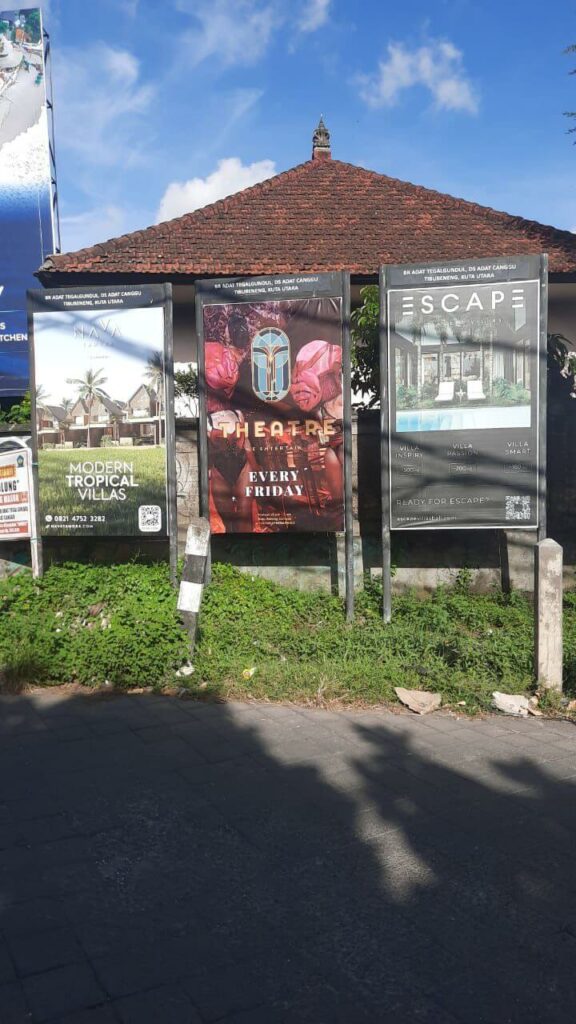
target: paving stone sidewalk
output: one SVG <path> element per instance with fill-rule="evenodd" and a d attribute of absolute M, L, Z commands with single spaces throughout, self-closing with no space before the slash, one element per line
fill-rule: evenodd
<path fill-rule="evenodd" d="M 576 1019 L 576 728 L 569 722 L 497 717 L 475 722 L 439 714 L 425 718 L 382 712 L 334 712 L 268 705 L 206 704 L 146 694 L 101 699 L 55 690 L 0 699 L 0 1024 L 415 1024 L 573 1024 Z"/>

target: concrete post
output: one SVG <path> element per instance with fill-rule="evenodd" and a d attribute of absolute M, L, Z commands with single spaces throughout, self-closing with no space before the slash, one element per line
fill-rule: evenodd
<path fill-rule="evenodd" d="M 550 538 L 538 542 L 535 548 L 535 575 L 534 598 L 535 620 L 535 674 L 539 687 L 562 691 L 563 632 L 562 617 L 563 583 L 563 548 Z"/>
<path fill-rule="evenodd" d="M 210 540 L 210 527 L 207 519 L 197 518 L 188 526 L 184 563 L 177 606 L 189 635 L 191 655 L 193 653 L 199 614 L 205 580 Z"/>

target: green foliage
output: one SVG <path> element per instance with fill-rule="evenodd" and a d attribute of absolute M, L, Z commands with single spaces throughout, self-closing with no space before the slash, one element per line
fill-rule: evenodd
<path fill-rule="evenodd" d="M 434 402 L 438 394 L 438 390 L 439 386 L 438 383 L 425 382 L 422 386 L 421 393 L 423 402 Z"/>
<path fill-rule="evenodd" d="M 192 695 L 369 704 L 396 700 L 394 686 L 440 691 L 444 703 L 455 705 L 465 700 L 467 712 L 490 709 L 493 690 L 530 693 L 533 688 L 533 615 L 530 601 L 520 594 L 473 594 L 471 572 L 462 569 L 453 588 L 440 588 L 424 600 L 412 594 L 394 598 L 392 624 L 384 625 L 381 618 L 381 586 L 374 579 L 357 595 L 356 622 L 346 625 L 342 600 L 323 592 L 301 592 L 217 563 L 203 601 L 193 674 L 179 681 Z M 7 687 L 22 682 L 53 683 L 76 681 L 89 686 L 101 685 L 107 680 L 116 687 L 161 686 L 174 680 L 173 672 L 188 658 L 187 636 L 178 623 L 175 595 L 165 566 L 136 564 L 104 566 L 70 564 L 49 569 L 41 581 L 22 574 L 0 583 L 0 663 Z M 565 597 L 565 692 L 576 693 L 576 592 Z"/>
<path fill-rule="evenodd" d="M 470 593 L 471 573 L 461 572 L 454 588 L 439 588 L 430 598 L 422 599 L 409 595 L 395 598 L 392 623 L 386 627 L 381 620 L 381 587 L 374 580 L 357 597 L 357 617 L 353 625 L 344 625 L 341 600 L 324 593 L 302 593 L 240 572 L 228 566 L 216 565 L 204 600 L 192 688 L 202 686 L 225 695 L 281 699 L 335 700 L 370 703 L 395 699 L 394 686 L 441 691 L 445 703 L 466 702 L 467 710 L 489 709 L 492 691 L 524 692 L 532 688 L 533 618 L 530 602 L 521 595 L 479 595 Z M 576 671 L 576 657 L 571 656 L 567 645 L 567 671 Z M 576 606 L 570 612 L 571 628 L 576 636 Z"/>
<path fill-rule="evenodd" d="M 41 39 L 40 24 L 40 14 L 38 9 L 31 9 L 26 11 L 25 18 L 25 27 L 26 31 L 30 37 L 31 42 L 35 44 L 39 43 Z"/>
<path fill-rule="evenodd" d="M 397 409 L 408 409 L 416 407 L 418 404 L 418 395 L 417 388 L 413 386 L 403 385 L 399 385 L 396 394 L 396 405 Z"/>
<path fill-rule="evenodd" d="M 530 392 L 525 389 L 522 384 L 510 382 L 504 378 L 495 378 L 492 385 L 492 391 L 491 398 L 496 404 L 504 406 L 529 404 L 530 400 Z"/>
<path fill-rule="evenodd" d="M 187 368 L 183 370 L 178 370 L 174 372 L 174 387 L 175 397 L 190 397 L 195 398 L 198 394 L 198 371 L 189 363 Z"/>
<path fill-rule="evenodd" d="M 4 424 L 8 426 L 13 426 L 21 424 L 28 424 L 31 420 L 31 401 L 29 392 L 27 391 L 20 401 L 13 404 L 7 409 L 4 410 L 0 409 L 0 425 Z"/>
<path fill-rule="evenodd" d="M 377 285 L 367 285 L 361 289 L 362 305 L 354 310 L 351 315 L 352 359 L 352 390 L 368 393 L 367 406 L 372 407 L 379 401 L 380 389 L 379 356 L 379 290 Z"/>
<path fill-rule="evenodd" d="M 548 714 L 562 714 L 565 709 L 565 701 L 561 693 L 556 690 L 550 689 L 544 689 L 538 693 L 538 705 L 539 709 Z"/>
<path fill-rule="evenodd" d="M 565 54 L 572 54 L 576 52 L 576 44 L 571 44 L 563 50 Z M 569 118 L 576 118 L 576 111 L 566 111 L 563 115 Z M 572 134 L 576 132 L 576 127 L 572 127 L 568 129 L 568 134 Z M 568 73 L 572 75 L 576 74 L 576 69 L 573 69 Z"/>
<path fill-rule="evenodd" d="M 561 333 L 548 334 L 548 368 L 555 366 L 559 367 L 561 376 L 570 381 L 570 397 L 576 398 L 576 354 L 573 343 Z"/>
<path fill-rule="evenodd" d="M 166 565 L 133 564 L 106 566 L 69 564 L 50 568 L 42 579 L 34 580 L 29 574 L 21 574 L 0 582 L 0 664 L 9 685 L 17 682 L 56 683 L 75 681 L 90 686 L 102 685 L 106 681 L 120 688 L 162 684 L 187 657 L 187 638 L 178 621 L 175 592 L 170 583 Z"/>

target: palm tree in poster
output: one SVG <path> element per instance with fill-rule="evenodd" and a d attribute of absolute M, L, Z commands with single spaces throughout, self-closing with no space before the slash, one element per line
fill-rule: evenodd
<path fill-rule="evenodd" d="M 61 428 L 61 440 L 63 444 L 65 440 L 65 431 L 70 421 L 70 413 L 74 403 L 70 398 L 61 398 L 60 407 L 62 410 L 62 417 L 60 422 Z"/>
<path fill-rule="evenodd" d="M 156 393 L 157 397 L 158 433 L 158 438 L 157 443 L 160 444 L 162 440 L 162 421 L 164 402 L 164 359 L 162 351 L 155 351 L 148 360 L 146 370 L 144 376 L 148 386 Z"/>
<path fill-rule="evenodd" d="M 36 413 L 37 427 L 40 428 L 40 423 L 42 419 L 42 411 L 45 406 L 46 400 L 48 398 L 48 394 L 45 388 L 41 384 L 35 388 L 34 396 L 35 396 Z"/>
<path fill-rule="evenodd" d="M 108 381 L 101 370 L 96 370 L 88 369 L 83 378 L 67 379 L 67 383 L 76 386 L 78 398 L 86 404 L 88 418 L 87 427 L 87 448 L 90 448 L 90 435 L 91 417 L 92 409 L 95 399 L 106 397 L 106 393 L 103 390 L 103 385 Z"/>
<path fill-rule="evenodd" d="M 119 441 L 120 431 L 120 426 L 124 418 L 122 413 L 116 412 L 111 415 L 112 433 L 112 439 L 115 441 Z"/>

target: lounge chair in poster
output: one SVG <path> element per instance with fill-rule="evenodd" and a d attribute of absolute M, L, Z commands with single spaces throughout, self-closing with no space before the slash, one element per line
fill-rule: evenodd
<path fill-rule="evenodd" d="M 483 385 L 481 380 L 469 380 L 467 383 L 467 397 L 469 401 L 479 401 L 487 399 L 483 389 Z"/>
<path fill-rule="evenodd" d="M 455 385 L 454 381 L 442 381 L 439 385 L 439 389 L 438 394 L 435 399 L 436 402 L 449 402 L 454 400 L 454 389 Z"/>

